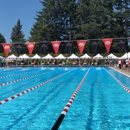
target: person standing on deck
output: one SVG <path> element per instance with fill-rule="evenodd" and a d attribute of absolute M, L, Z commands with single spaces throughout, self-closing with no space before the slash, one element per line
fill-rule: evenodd
<path fill-rule="evenodd" d="M 128 68 L 128 59 L 126 59 L 125 62 L 125 67 L 127 71 Z"/>
<path fill-rule="evenodd" d="M 118 60 L 119 69 L 121 69 L 121 60 Z"/>
<path fill-rule="evenodd" d="M 130 60 L 129 58 L 128 64 L 129 70 L 130 68 Z"/>

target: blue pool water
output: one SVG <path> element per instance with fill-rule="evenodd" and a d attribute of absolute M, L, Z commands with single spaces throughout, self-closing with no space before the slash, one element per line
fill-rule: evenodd
<path fill-rule="evenodd" d="M 118 80 L 126 87 L 130 90 L 130 78 L 110 68 L 98 67 L 51 67 L 41 68 L 43 67 L 35 68 L 22 68 L 18 68 L 4 68 L 0 69 L 0 100 L 1 102 L 8 98 L 47 81 L 49 81 L 45 84 L 44 84 L 38 88 L 3 104 L 0 105 L 0 130 L 51 130 L 51 129 L 58 118 L 74 92 L 79 85 L 85 74 L 88 73 L 74 100 L 64 118 L 58 130 L 130 130 L 130 94 L 116 81 Z M 115 80 L 113 76 L 117 78 Z"/>

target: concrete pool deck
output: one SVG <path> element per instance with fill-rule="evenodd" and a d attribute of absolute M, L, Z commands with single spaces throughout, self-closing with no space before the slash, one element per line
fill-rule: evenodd
<path fill-rule="evenodd" d="M 124 74 L 124 75 L 128 75 L 126 76 L 130 77 L 130 69 L 119 69 L 119 67 L 115 66 L 109 66 L 112 68 Z"/>

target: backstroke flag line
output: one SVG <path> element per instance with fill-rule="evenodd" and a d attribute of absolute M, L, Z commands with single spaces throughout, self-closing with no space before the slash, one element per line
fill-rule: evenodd
<path fill-rule="evenodd" d="M 62 41 L 53 41 L 51 42 L 54 52 L 56 53 L 54 54 L 58 54 L 59 49 L 61 42 Z"/>
<path fill-rule="evenodd" d="M 105 46 L 107 53 L 111 52 L 110 51 L 111 46 L 112 42 L 113 39 L 111 38 L 106 38 L 101 40 L 103 41 L 103 42 Z"/>
<path fill-rule="evenodd" d="M 26 45 L 30 55 L 32 55 L 32 53 L 34 49 L 36 43 L 34 42 L 27 42 Z"/>
<path fill-rule="evenodd" d="M 77 43 L 80 54 L 82 54 L 85 46 L 86 44 L 86 40 L 78 40 Z"/>
<path fill-rule="evenodd" d="M 10 49 L 12 45 L 11 43 L 3 43 L 2 46 L 4 50 L 4 52 L 6 56 L 7 57 L 9 53 Z"/>

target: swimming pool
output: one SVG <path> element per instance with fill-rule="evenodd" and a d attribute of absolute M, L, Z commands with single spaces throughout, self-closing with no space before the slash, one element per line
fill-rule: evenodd
<path fill-rule="evenodd" d="M 70 99 L 74 94 L 73 101 L 65 115 L 64 118 L 59 127 L 59 130 L 120 130 L 126 130 L 130 128 L 130 97 L 129 93 L 130 85 L 130 78 L 110 68 L 100 67 L 40 67 L 34 68 L 28 67 L 24 68 L 18 67 L 20 68 L 4 68 L 0 69 L 0 130 L 51 130 L 58 118 L 64 110 L 66 105 Z"/>

